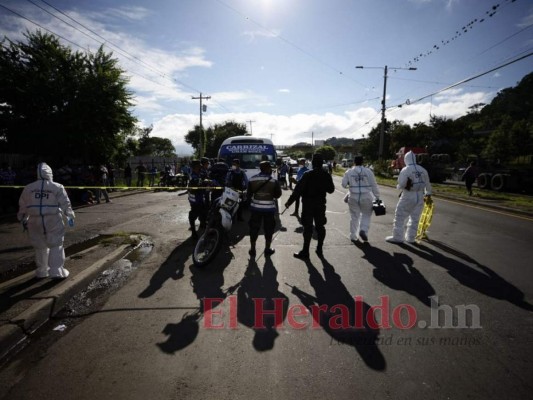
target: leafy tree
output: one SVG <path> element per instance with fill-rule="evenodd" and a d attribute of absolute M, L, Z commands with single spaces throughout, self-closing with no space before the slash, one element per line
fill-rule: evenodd
<path fill-rule="evenodd" d="M 132 95 L 126 88 L 127 81 L 112 54 L 105 53 L 102 47 L 94 53 L 73 52 L 69 47 L 61 45 L 57 37 L 38 32 L 25 34 L 26 42 L 13 42 L 6 38 L 0 43 L 0 151 L 39 155 L 50 160 L 76 159 L 96 163 L 105 162 L 117 156 L 136 120 L 129 112 Z"/>
<path fill-rule="evenodd" d="M 233 121 L 228 121 L 222 124 L 215 124 L 213 127 L 209 127 L 205 132 L 205 156 L 211 158 L 216 158 L 218 154 L 218 151 L 222 142 L 228 138 L 235 136 L 241 136 L 246 134 L 246 123 L 237 123 Z M 200 153 L 200 128 L 197 124 L 192 131 L 191 129 L 185 136 L 185 142 L 191 145 L 196 152 L 197 157 Z"/>
<path fill-rule="evenodd" d="M 377 160 L 379 157 L 379 147 L 381 131 L 381 121 L 378 125 L 369 132 L 368 137 L 364 143 L 361 148 L 361 152 L 364 157 L 369 160 Z M 385 121 L 384 139 L 383 148 L 383 158 L 386 159 L 392 158 L 397 150 L 398 149 L 391 150 L 391 134 L 390 134 L 392 125 L 389 121 Z M 399 121 L 395 121 L 396 125 L 400 123 Z"/>
<path fill-rule="evenodd" d="M 334 160 L 336 156 L 336 152 L 334 148 L 333 147 L 328 145 L 325 145 L 320 147 L 315 150 L 315 153 L 321 154 L 324 160 L 326 161 L 330 161 Z"/>

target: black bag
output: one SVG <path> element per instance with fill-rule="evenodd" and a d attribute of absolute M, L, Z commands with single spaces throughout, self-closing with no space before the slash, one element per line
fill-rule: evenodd
<path fill-rule="evenodd" d="M 382 200 L 375 200 L 373 203 L 373 209 L 376 216 L 386 215 L 386 208 Z"/>

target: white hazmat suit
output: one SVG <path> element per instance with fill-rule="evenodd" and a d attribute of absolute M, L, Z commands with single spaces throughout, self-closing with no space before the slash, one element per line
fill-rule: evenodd
<path fill-rule="evenodd" d="M 426 169 L 416 163 L 416 156 L 411 150 L 404 155 L 405 166 L 399 174 L 397 188 L 402 190 L 396 209 L 393 225 L 393 232 L 392 236 L 387 237 L 385 241 L 396 243 L 400 243 L 404 241 L 411 243 L 415 242 L 418 224 L 423 209 L 425 196 L 430 196 L 432 191 L 428 173 Z M 407 227 L 405 227 L 407 221 Z"/>
<path fill-rule="evenodd" d="M 27 223 L 30 241 L 36 251 L 36 277 L 41 278 L 50 277 L 59 279 L 68 277 L 69 271 L 64 268 L 65 256 L 63 245 L 65 230 L 63 215 L 73 220 L 75 216 L 70 201 L 63 185 L 53 182 L 52 169 L 45 163 L 40 163 L 37 169 L 37 180 L 25 186 L 19 200 L 18 220 Z"/>
<path fill-rule="evenodd" d="M 379 199 L 380 193 L 373 172 L 369 169 L 361 165 L 357 165 L 346 171 L 342 181 L 342 187 L 349 188 L 349 192 L 348 203 L 351 216 L 350 227 L 350 240 L 357 240 L 358 234 L 364 241 L 368 240 L 367 235 L 369 230 L 373 206 L 372 204 L 375 198 Z"/>

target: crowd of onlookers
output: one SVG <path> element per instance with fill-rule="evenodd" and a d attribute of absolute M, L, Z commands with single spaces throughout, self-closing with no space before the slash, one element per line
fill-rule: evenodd
<path fill-rule="evenodd" d="M 112 163 L 97 165 L 74 165 L 66 164 L 53 168 L 53 180 L 65 186 L 70 199 L 74 205 L 87 204 L 98 204 L 101 200 L 110 201 L 107 193 L 119 189 L 139 187 L 170 186 L 177 186 L 186 185 L 191 170 L 187 163 L 158 165 L 154 163 L 145 163 L 141 161 L 135 165 L 128 163 L 122 168 L 118 168 Z M 36 180 L 36 163 L 30 163 L 20 168 L 13 168 L 5 162 L 0 165 L 0 214 L 13 213 L 18 209 L 18 199 L 24 186 Z M 76 187 L 83 187 L 87 189 L 80 189 Z"/>

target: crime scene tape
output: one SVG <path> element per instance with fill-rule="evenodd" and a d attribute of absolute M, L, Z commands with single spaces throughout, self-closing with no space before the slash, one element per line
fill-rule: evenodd
<path fill-rule="evenodd" d="M 199 187 L 177 186 L 140 186 L 142 187 L 134 186 L 132 187 L 122 186 L 64 186 L 65 189 L 77 189 L 86 190 L 90 189 L 113 190 L 221 190 L 225 188 L 222 186 L 203 186 Z M 23 189 L 26 185 L 0 185 L 0 189 L 12 188 L 13 189 Z M 235 190 L 238 192 L 242 192 L 244 191 Z"/>

